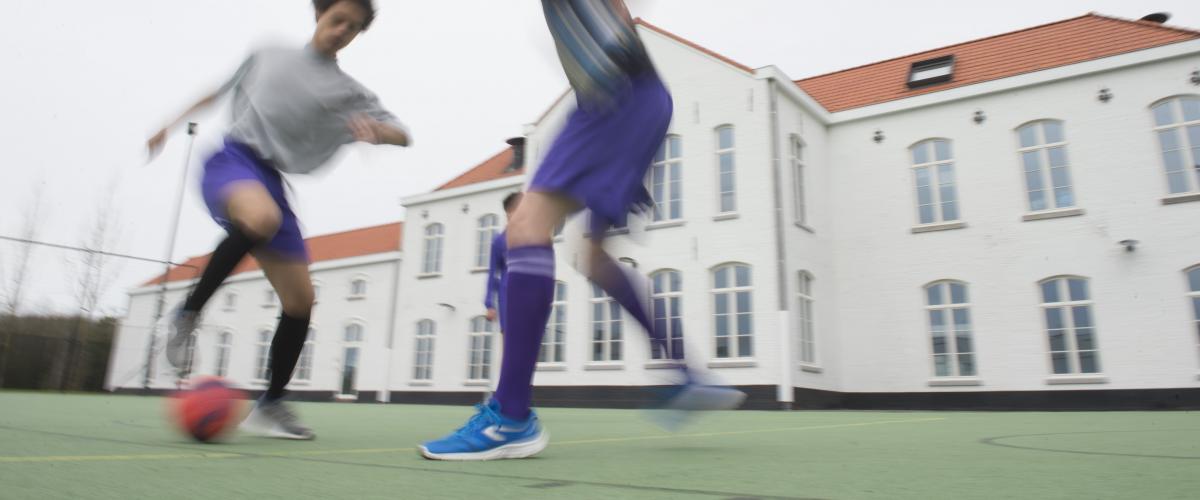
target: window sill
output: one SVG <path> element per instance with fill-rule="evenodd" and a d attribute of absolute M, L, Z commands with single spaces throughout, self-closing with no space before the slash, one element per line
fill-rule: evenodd
<path fill-rule="evenodd" d="M 684 363 L 664 360 L 654 360 L 647 362 L 644 366 L 645 369 L 679 369 L 685 367 Z"/>
<path fill-rule="evenodd" d="M 1104 384 L 1109 382 L 1108 377 L 1101 375 L 1059 375 L 1046 378 L 1046 383 L 1050 385 L 1085 384 Z"/>
<path fill-rule="evenodd" d="M 812 373 L 823 373 L 823 368 L 818 365 L 800 363 L 797 367 L 802 371 Z"/>
<path fill-rule="evenodd" d="M 815 234 L 815 230 L 811 227 L 807 225 L 800 222 L 795 222 L 794 225 L 802 230 L 807 232 L 811 234 Z"/>
<path fill-rule="evenodd" d="M 350 301 L 363 300 L 367 297 L 364 295 L 351 295 L 346 297 L 346 300 Z"/>
<path fill-rule="evenodd" d="M 276 304 L 265 304 L 261 305 L 261 308 L 265 309 L 269 309 L 277 307 L 274 305 Z"/>
<path fill-rule="evenodd" d="M 1065 209 L 1057 209 L 1040 211 L 1027 213 L 1022 216 L 1022 221 L 1027 222 L 1032 221 L 1067 217 L 1080 216 L 1085 214 L 1085 210 L 1081 208 L 1067 208 Z"/>
<path fill-rule="evenodd" d="M 984 384 L 981 379 L 977 377 L 940 377 L 931 379 L 926 384 L 931 387 L 973 386 L 980 386 Z"/>
<path fill-rule="evenodd" d="M 615 362 L 590 362 L 584 365 L 584 371 L 619 371 L 625 369 L 623 363 Z"/>
<path fill-rule="evenodd" d="M 1161 199 L 1162 205 L 1169 205 L 1183 203 L 1200 201 L 1200 193 L 1185 193 L 1181 194 L 1169 195 Z"/>
<path fill-rule="evenodd" d="M 335 400 L 340 401 L 357 401 L 358 397 L 357 395 L 347 395 L 339 394 L 335 396 Z"/>
<path fill-rule="evenodd" d="M 295 379 L 289 382 L 290 385 L 303 386 L 310 386 L 311 384 L 311 380 L 301 380 Z"/>
<path fill-rule="evenodd" d="M 605 231 L 605 236 L 612 236 L 629 234 L 631 230 L 627 227 L 623 227 L 619 228 L 612 228 Z"/>
<path fill-rule="evenodd" d="M 230 307 L 226 307 L 221 309 L 222 312 L 234 312 L 235 310 L 235 309 Z"/>
<path fill-rule="evenodd" d="M 486 273 L 489 269 L 485 267 L 476 267 L 469 270 L 469 273 L 472 274 Z"/>
<path fill-rule="evenodd" d="M 928 224 L 916 225 L 911 228 L 911 232 L 914 234 L 932 232 L 961 229 L 967 227 L 966 221 L 952 221 L 950 222 L 945 222 Z"/>
<path fill-rule="evenodd" d="M 480 387 L 491 387 L 491 380 L 467 380 L 463 382 L 463 386 Z"/>
<path fill-rule="evenodd" d="M 679 219 L 675 220 L 669 220 L 656 222 L 646 225 L 644 229 L 648 231 L 651 230 L 667 228 L 685 226 L 686 221 Z"/>
<path fill-rule="evenodd" d="M 736 212 L 732 212 L 726 213 L 716 215 L 712 217 L 712 221 L 720 221 L 736 219 L 740 217 L 740 214 Z"/>
<path fill-rule="evenodd" d="M 442 276 L 440 272 L 438 273 L 425 273 L 419 274 L 415 277 L 419 280 L 438 278 Z"/>
<path fill-rule="evenodd" d="M 719 359 L 717 360 L 712 360 L 707 363 L 707 368 L 745 368 L 756 367 L 758 364 L 756 360 L 724 359 Z"/>
<path fill-rule="evenodd" d="M 408 385 L 416 387 L 428 387 L 433 386 L 433 382 L 425 380 L 413 380 L 415 381 L 410 381 Z"/>
<path fill-rule="evenodd" d="M 567 371 L 567 365 L 560 363 L 538 363 L 536 367 L 536 371 L 549 372 L 560 372 Z"/>

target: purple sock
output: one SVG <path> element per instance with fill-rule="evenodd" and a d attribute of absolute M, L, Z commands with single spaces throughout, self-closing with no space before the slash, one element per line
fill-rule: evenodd
<path fill-rule="evenodd" d="M 629 278 L 610 257 L 598 257 L 602 259 L 599 271 L 603 275 L 595 277 L 595 281 L 641 325 L 650 338 L 652 350 L 664 353 L 668 352 L 667 346 L 669 341 L 666 337 L 666 332 L 656 329 L 645 311 L 642 301 Z M 683 359 L 683 352 L 681 343 L 677 343 L 676 349 L 670 351 L 672 359 L 678 361 Z"/>
<path fill-rule="evenodd" d="M 492 398 L 500 404 L 500 413 L 506 417 L 522 421 L 528 418 L 532 392 L 532 380 L 543 335 L 550 313 L 554 287 L 555 265 L 553 247 L 540 245 L 509 248 L 507 258 L 508 274 L 505 290 L 506 304 L 502 312 L 507 328 L 503 340 L 504 353 L 501 361 L 500 380 Z"/>

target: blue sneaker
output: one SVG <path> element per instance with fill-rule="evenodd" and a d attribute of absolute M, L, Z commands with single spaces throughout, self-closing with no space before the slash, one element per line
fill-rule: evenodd
<path fill-rule="evenodd" d="M 477 412 L 466 424 L 447 437 L 425 443 L 419 446 L 420 453 L 424 458 L 436 460 L 475 461 L 522 458 L 530 457 L 542 451 L 548 445 L 549 437 L 542 427 L 535 413 L 531 411 L 529 418 L 524 421 L 520 421 L 508 418 L 499 413 L 499 403 L 493 400 L 485 405 L 481 404 L 475 405 Z"/>

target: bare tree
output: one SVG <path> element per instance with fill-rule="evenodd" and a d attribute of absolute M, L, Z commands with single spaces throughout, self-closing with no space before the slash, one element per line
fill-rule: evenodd
<path fill-rule="evenodd" d="M 121 262 L 108 253 L 114 252 L 121 233 L 120 216 L 114 204 L 113 189 L 107 189 L 108 194 L 97 204 L 92 217 L 83 228 L 83 237 L 79 245 L 83 250 L 72 256 L 70 266 L 73 272 L 71 278 L 74 282 L 74 298 L 83 316 L 94 317 L 99 311 L 101 301 L 114 282 L 120 270 Z"/>
<path fill-rule="evenodd" d="M 94 319 L 99 312 L 101 301 L 116 279 L 121 263 L 109 254 L 114 251 L 121 232 L 120 216 L 115 207 L 113 195 L 115 186 L 115 181 L 92 213 L 93 215 L 84 228 L 84 236 L 79 245 L 84 251 L 75 254 L 70 260 L 74 285 L 74 295 L 79 309 L 75 327 L 72 332 L 60 382 L 60 390 L 64 390 L 70 386 L 73 369 L 77 362 L 83 318 Z"/>
<path fill-rule="evenodd" d="M 28 242 L 36 239 L 41 225 L 41 219 L 43 208 L 43 195 L 44 189 L 42 183 L 37 183 L 32 193 L 32 202 L 26 205 L 26 209 L 22 216 L 21 228 L 16 236 L 26 242 L 19 243 L 13 258 L 5 268 L 5 275 L 8 279 L 4 283 L 3 303 L 4 311 L 11 315 L 15 316 L 20 310 L 25 297 L 25 289 L 32 256 L 32 244 Z"/>

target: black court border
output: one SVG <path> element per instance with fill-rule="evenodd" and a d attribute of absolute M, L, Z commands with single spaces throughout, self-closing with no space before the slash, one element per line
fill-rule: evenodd
<path fill-rule="evenodd" d="M 1078 389 L 1035 391 L 968 391 L 869 393 L 827 391 L 803 388 L 794 388 L 794 403 L 785 406 L 776 401 L 776 387 L 772 385 L 736 386 L 748 395 L 742 408 L 754 410 L 946 410 L 969 411 L 1075 411 L 1200 410 L 1200 387 L 1156 389 Z M 666 386 L 537 386 L 534 391 L 534 405 L 542 407 L 613 408 L 618 409 L 645 408 L 653 405 L 656 394 Z M 401 404 L 467 405 L 480 402 L 486 394 L 478 391 L 391 391 L 390 402 Z M 339 401 L 334 391 L 292 391 L 289 397 L 299 401 Z M 116 393 L 164 395 L 172 391 L 157 389 L 122 389 Z M 377 391 L 361 391 L 354 403 L 377 403 Z M 261 391 L 252 391 L 252 396 L 256 397 Z"/>

